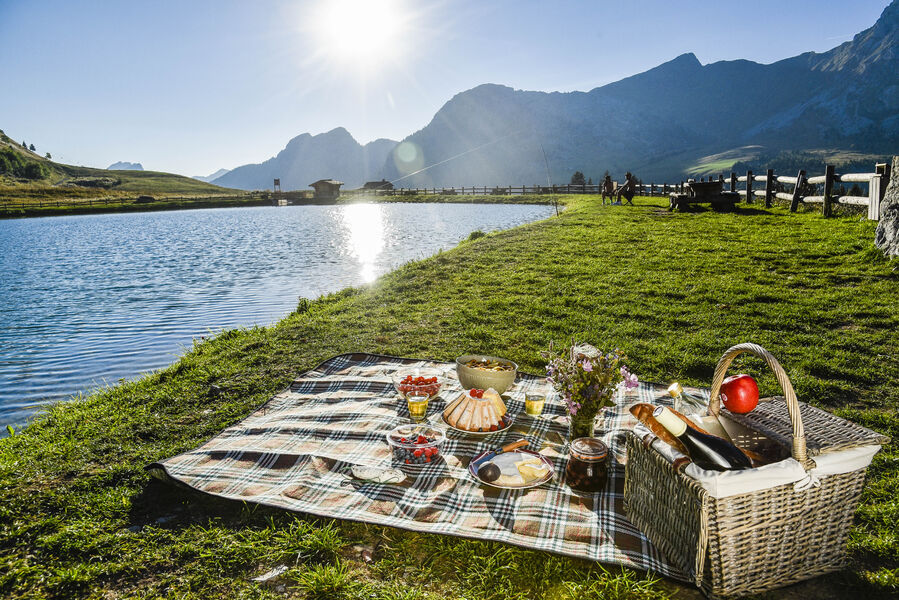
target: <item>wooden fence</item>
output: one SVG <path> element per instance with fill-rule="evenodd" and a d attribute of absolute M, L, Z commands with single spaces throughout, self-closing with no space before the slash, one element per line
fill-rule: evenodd
<path fill-rule="evenodd" d="M 766 175 L 755 175 L 750 171 L 743 177 L 731 172 L 730 183 L 730 190 L 739 193 L 751 203 L 757 198 L 764 198 L 765 206 L 770 207 L 774 198 L 790 202 L 790 211 L 795 212 L 800 204 L 821 204 L 824 216 L 831 216 L 834 204 L 861 206 L 867 207 L 867 219 L 880 220 L 880 205 L 891 175 L 889 163 L 876 164 L 874 173 L 856 173 L 836 174 L 834 165 L 825 165 L 824 174 L 808 177 L 805 170 L 801 170 L 794 176 L 776 175 L 772 169 L 766 170 Z M 835 185 L 845 183 L 861 183 L 868 185 L 867 196 L 835 195 Z M 823 195 L 816 195 L 817 186 L 823 184 Z M 743 189 L 737 189 L 737 182 L 745 184 Z M 759 189 L 755 189 L 756 182 L 764 185 Z M 787 191 L 787 187 L 792 187 L 792 191 Z"/>
<path fill-rule="evenodd" d="M 723 175 L 717 175 L 717 180 L 722 182 L 724 189 L 738 193 L 750 204 L 764 197 L 765 207 L 771 207 L 774 198 L 789 202 L 791 211 L 795 212 L 800 204 L 822 204 L 823 213 L 830 217 L 834 204 L 866 206 L 868 219 L 880 220 L 880 204 L 890 177 L 890 163 L 876 164 L 874 173 L 856 173 L 836 174 L 834 165 L 825 165 L 824 174 L 808 177 L 805 170 L 801 170 L 795 175 L 776 175 L 773 169 L 767 169 L 764 175 L 757 175 L 750 171 L 741 177 L 732 172 L 728 181 Z M 535 184 L 531 186 L 478 186 L 455 188 L 399 188 L 387 190 L 342 190 L 341 195 L 415 196 L 420 195 L 513 195 L 536 194 L 600 194 L 601 188 L 600 184 L 539 186 Z M 672 193 L 682 193 L 688 188 L 687 181 L 676 183 L 641 183 L 636 186 L 637 196 L 667 196 Z M 868 185 L 867 196 L 834 195 L 835 184 L 862 183 Z M 815 189 L 823 183 L 823 195 L 807 193 Z M 745 184 L 740 190 L 739 183 Z"/>
<path fill-rule="evenodd" d="M 509 195 L 544 194 L 601 194 L 601 184 L 573 184 L 546 186 L 535 185 L 484 186 L 437 188 L 401 188 L 378 190 L 367 189 L 341 190 L 340 196 L 393 196 L 442 195 Z M 637 185 L 637 195 L 656 196 L 664 196 L 677 189 L 683 189 L 675 185 L 661 184 L 644 185 Z M 617 190 L 619 184 L 613 182 Z"/>

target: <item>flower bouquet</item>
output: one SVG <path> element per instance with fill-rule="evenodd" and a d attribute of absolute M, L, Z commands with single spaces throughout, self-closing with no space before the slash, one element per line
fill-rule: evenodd
<path fill-rule="evenodd" d="M 637 377 L 630 372 L 622 362 L 627 358 L 616 350 L 607 354 L 588 344 L 580 344 L 573 342 L 570 346 L 556 352 L 551 342 L 549 349 L 540 355 L 548 361 L 546 368 L 547 378 L 566 403 L 569 419 L 569 441 L 581 437 L 593 437 L 596 416 L 603 407 L 614 405 L 612 398 L 618 388 L 622 385 L 629 389 L 638 386 Z"/>

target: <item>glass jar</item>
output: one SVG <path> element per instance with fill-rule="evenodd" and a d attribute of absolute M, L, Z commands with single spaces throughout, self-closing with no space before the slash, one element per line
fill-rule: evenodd
<path fill-rule="evenodd" d="M 533 393 L 527 393 L 525 399 L 525 411 L 527 415 L 535 417 L 540 416 L 543 410 L 546 398 L 545 395 Z"/>
<path fill-rule="evenodd" d="M 604 491 L 606 485 L 609 456 L 609 449 L 600 439 L 589 437 L 583 437 L 573 440 L 569 447 L 569 456 L 566 468 L 566 482 L 573 490 L 592 493 Z"/>

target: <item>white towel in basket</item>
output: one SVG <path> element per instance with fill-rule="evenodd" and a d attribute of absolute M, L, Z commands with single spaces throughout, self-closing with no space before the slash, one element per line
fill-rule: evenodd
<path fill-rule="evenodd" d="M 813 458 L 816 466 L 807 472 L 797 460 L 789 458 L 757 468 L 738 471 L 715 471 L 702 469 L 690 462 L 684 470 L 685 474 L 697 480 L 700 484 L 712 497 L 721 498 L 764 490 L 787 484 L 793 484 L 797 490 L 820 485 L 820 479 L 827 476 L 851 472 L 867 467 L 881 447 L 880 445 L 870 445 L 822 454 Z M 671 463 L 685 455 L 658 438 L 654 438 L 651 446 Z M 633 431 L 642 439 L 647 435 L 653 435 L 650 430 L 641 424 L 637 424 Z"/>

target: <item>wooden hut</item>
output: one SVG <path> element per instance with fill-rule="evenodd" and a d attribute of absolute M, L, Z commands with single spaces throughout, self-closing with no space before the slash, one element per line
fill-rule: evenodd
<path fill-rule="evenodd" d="M 314 199 L 319 200 L 335 200 L 339 197 L 340 187 L 344 183 L 331 179 L 322 179 L 308 185 L 314 188 Z"/>
<path fill-rule="evenodd" d="M 382 181 L 376 181 L 366 182 L 363 186 L 363 190 L 371 191 L 388 190 L 393 190 L 394 188 L 393 184 L 385 179 L 380 180 Z"/>

